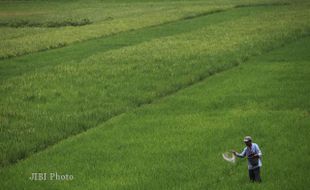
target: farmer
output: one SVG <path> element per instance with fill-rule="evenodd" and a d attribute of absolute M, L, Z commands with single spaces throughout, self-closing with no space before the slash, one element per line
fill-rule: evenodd
<path fill-rule="evenodd" d="M 252 139 L 250 136 L 246 136 L 244 139 L 244 144 L 245 142 L 246 146 L 241 154 L 240 152 L 240 154 L 235 151 L 232 151 L 234 155 L 238 157 L 243 158 L 246 156 L 248 159 L 248 167 L 249 177 L 251 182 L 261 182 L 260 172 L 260 168 L 262 165 L 261 158 L 262 154 L 261 151 L 256 143 L 252 143 Z"/>

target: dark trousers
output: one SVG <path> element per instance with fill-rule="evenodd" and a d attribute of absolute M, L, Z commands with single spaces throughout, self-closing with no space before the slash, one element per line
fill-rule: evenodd
<path fill-rule="evenodd" d="M 260 171 L 260 167 L 257 167 L 257 168 L 249 170 L 249 177 L 251 182 L 261 182 Z"/>

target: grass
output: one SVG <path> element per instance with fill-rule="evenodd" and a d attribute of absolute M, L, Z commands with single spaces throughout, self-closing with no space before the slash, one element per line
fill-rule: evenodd
<path fill-rule="evenodd" d="M 129 45 L 122 45 L 118 48 L 106 46 L 93 55 L 86 51 L 84 58 L 80 55 L 84 50 L 92 47 L 96 42 L 87 42 L 85 46 L 81 45 L 79 51 L 75 52 L 73 48 L 58 50 L 69 57 L 57 55 L 58 51 L 41 53 L 15 59 L 2 61 L 4 77 L 1 83 L 0 90 L 1 98 L 0 102 L 1 142 L 1 165 L 5 166 L 16 162 L 63 139 L 93 127 L 115 116 L 156 100 L 203 79 L 220 71 L 228 69 L 243 62 L 252 56 L 265 52 L 308 34 L 309 24 L 304 18 L 309 17 L 306 6 L 280 6 L 275 8 L 269 7 L 248 8 L 199 17 L 167 25 L 120 35 Z M 107 38 L 105 42 L 117 43 L 116 38 Z M 185 30 L 180 28 L 188 26 Z"/>
<path fill-rule="evenodd" d="M 81 134 L 65 140 L 52 147 L 10 167 L 3 168 L 0 172 L 0 182 L 4 189 L 186 189 L 307 189 L 309 182 L 307 178 L 308 171 L 307 166 L 310 162 L 308 140 L 310 117 L 309 113 L 310 73 L 309 60 L 310 37 L 308 37 L 249 60 L 247 64 L 243 64 L 228 71 L 220 73 L 176 93 L 135 110 L 114 118 L 108 122 Z M 242 137 L 251 134 L 255 141 L 259 144 L 263 152 L 262 184 L 252 184 L 248 182 L 247 171 L 247 164 L 245 160 L 239 160 L 235 166 L 224 161 L 221 157 L 221 153 L 232 148 L 243 149 Z M 32 181 L 28 179 L 32 172 L 57 172 L 63 174 L 70 174 L 74 176 L 74 181 Z"/>

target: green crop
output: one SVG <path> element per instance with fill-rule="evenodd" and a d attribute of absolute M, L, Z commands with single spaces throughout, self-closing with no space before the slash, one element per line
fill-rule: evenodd
<path fill-rule="evenodd" d="M 308 34 L 309 24 L 305 18 L 309 16 L 306 7 L 284 7 L 275 7 L 244 8 L 200 17 L 163 26 L 159 28 L 139 31 L 127 36 L 130 44 L 119 48 L 97 53 L 78 61 L 71 60 L 74 54 L 69 48 L 51 58 L 49 52 L 38 54 L 37 59 L 31 56 L 2 63 L 4 73 L 10 73 L 16 66 L 20 74 L 14 72 L 1 82 L 0 90 L 1 96 L 1 145 L 1 165 L 12 163 L 71 135 L 76 134 L 95 126 L 115 116 L 165 96 L 218 72 L 235 66 L 245 61 L 251 56 L 262 53 Z M 143 38 L 145 34 L 146 41 L 135 44 L 135 39 Z M 33 64 L 24 68 L 20 62 L 25 63 L 29 62 Z M 147 35 L 148 30 L 151 34 L 153 30 L 154 39 Z M 179 33 L 181 27 L 188 27 L 184 32 Z M 52 60 L 41 64 L 43 58 Z M 38 60 L 38 65 L 33 63 L 34 59 Z"/>
<path fill-rule="evenodd" d="M 308 142 L 309 126 L 310 120 L 308 95 L 310 91 L 309 79 L 310 74 L 309 59 L 310 37 L 252 59 L 248 63 L 216 75 L 177 93 L 151 104 L 114 118 L 108 122 L 81 134 L 65 140 L 52 147 L 0 172 L 0 181 L 4 189 L 185 189 L 307 189 L 309 182 L 307 177 L 309 158 L 306 154 L 309 150 Z M 247 170 L 247 164 L 245 160 L 238 160 L 234 166 L 226 162 L 221 158 L 221 153 L 233 148 L 240 150 L 244 147 L 242 140 L 243 136 L 251 134 L 255 142 L 259 144 L 263 153 L 262 184 L 253 184 L 248 181 Z M 73 175 L 75 179 L 67 181 L 34 181 L 28 180 L 33 172 L 40 172 L 66 174 Z"/>
<path fill-rule="evenodd" d="M 307 139 L 309 120 L 309 60 L 310 4 L 305 0 L 216 0 L 194 1 L 136 0 L 107 0 L 67 1 L 0 1 L 0 184 L 3 189 L 265 189 L 308 189 L 307 166 L 309 162 Z M 236 165 L 230 165 L 221 159 L 221 153 L 233 149 L 243 149 L 242 138 L 246 135 L 252 135 L 263 151 L 263 184 L 248 184 L 246 161 L 238 161 Z M 71 174 L 75 177 L 73 181 L 29 181 L 30 174 L 36 172 Z"/>
<path fill-rule="evenodd" d="M 231 1 L 229 0 L 215 1 L 207 1 L 177 1 L 169 2 L 165 1 L 149 2 L 136 1 L 132 2 L 123 1 L 119 2 L 99 1 L 52 1 L 48 2 L 44 1 L 24 1 L 0 2 L 0 39 L 2 40 L 0 46 L 0 59 L 61 47 L 77 42 L 84 41 L 89 39 L 102 37 L 112 35 L 116 33 L 139 29 L 151 26 L 163 24 L 174 21 L 193 17 L 211 12 L 222 10 L 226 10 L 235 7 L 239 7 L 251 5 L 279 4 L 292 3 L 290 0 L 256 0 L 250 3 L 246 0 Z"/>

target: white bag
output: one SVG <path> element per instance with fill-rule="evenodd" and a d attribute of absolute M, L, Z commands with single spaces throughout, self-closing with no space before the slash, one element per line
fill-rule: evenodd
<path fill-rule="evenodd" d="M 224 159 L 225 160 L 232 163 L 235 163 L 236 159 L 235 155 L 234 154 L 229 152 L 226 152 L 222 154 L 222 155 Z"/>

